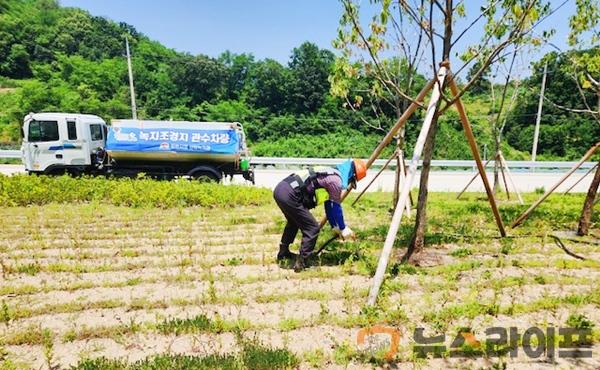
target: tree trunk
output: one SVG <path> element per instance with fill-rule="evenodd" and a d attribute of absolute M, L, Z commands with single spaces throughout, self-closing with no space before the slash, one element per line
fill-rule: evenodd
<path fill-rule="evenodd" d="M 430 168 L 438 125 L 438 111 L 440 103 L 439 101 L 424 145 L 422 169 L 419 188 L 415 225 L 409 246 L 407 251 L 400 261 L 404 262 L 410 262 L 414 253 L 420 252 L 423 248 L 425 239 L 426 217 L 426 209 L 428 193 L 428 183 Z M 452 46 L 452 28 L 453 0 L 445 0 L 445 10 L 444 25 L 445 27 L 443 40 L 442 63 L 449 63 Z M 440 88 L 442 95 L 446 85 L 446 79 L 444 79 L 443 84 Z"/>
<path fill-rule="evenodd" d="M 425 142 L 423 156 L 423 161 L 422 165 L 417 206 L 415 225 L 411 239 L 411 241 L 405 254 L 400 261 L 403 263 L 413 261 L 412 256 L 416 253 L 418 254 L 423 248 L 425 239 L 426 217 L 426 209 L 428 193 L 428 182 L 430 167 L 435 141 L 435 135 L 437 131 L 438 123 L 438 118 L 437 113 L 434 117 Z"/>
<path fill-rule="evenodd" d="M 497 199 L 498 190 L 499 186 L 499 170 L 501 165 L 502 165 L 500 161 L 500 144 L 498 140 L 498 133 L 496 132 L 496 128 L 494 128 L 495 140 L 495 146 L 494 169 L 494 173 L 493 194 L 495 199 Z"/>
<path fill-rule="evenodd" d="M 584 204 L 582 212 L 579 223 L 577 234 L 581 236 L 587 235 L 591 221 L 594 203 L 600 182 L 600 162 L 596 169 L 594 177 L 588 191 Z"/>

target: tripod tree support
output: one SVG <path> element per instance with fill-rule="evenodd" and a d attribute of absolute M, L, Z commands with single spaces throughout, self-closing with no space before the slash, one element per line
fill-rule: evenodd
<path fill-rule="evenodd" d="M 372 179 L 352 203 L 351 206 L 354 206 L 362 197 L 371 186 L 389 165 L 393 159 L 398 160 L 398 164 L 401 171 L 399 181 L 399 187 L 401 187 L 406 183 L 405 176 L 406 169 L 404 165 L 404 159 L 401 151 L 396 150 L 383 166 Z M 410 202 L 406 202 L 406 208 L 407 216 L 410 216 Z"/>
<path fill-rule="evenodd" d="M 438 72 L 437 80 L 432 80 L 435 84 L 427 110 L 423 124 L 415 145 L 413 157 L 410 163 L 406 181 L 400 192 L 393 216 L 379 260 L 378 265 L 369 294 L 367 304 L 371 306 L 375 305 L 380 288 L 383 282 L 389 259 L 399 228 L 406 203 L 408 199 L 410 188 L 414 179 L 417 169 L 419 160 L 421 156 L 427 135 L 433 119 L 436 113 L 441 95 L 441 89 L 444 84 L 447 73 L 447 66 L 442 66 Z"/>
<path fill-rule="evenodd" d="M 548 190 L 533 204 L 524 212 L 512 223 L 511 228 L 514 228 L 520 225 L 530 214 L 537 207 L 551 194 L 569 177 L 586 161 L 593 155 L 600 146 L 600 140 L 591 148 L 586 152 L 579 162 L 578 162 L 554 185 Z"/>
<path fill-rule="evenodd" d="M 399 152 L 395 151 L 392 155 L 373 178 L 361 192 L 353 202 L 352 205 L 353 206 L 357 203 L 370 187 L 389 165 L 391 161 L 398 157 L 398 153 Z"/>
<path fill-rule="evenodd" d="M 407 172 L 403 151 L 399 151 L 397 159 L 400 167 L 400 178 L 399 187 L 402 187 L 406 185 L 406 170 Z M 413 202 L 411 194 L 409 189 L 409 198 L 407 202 L 406 203 L 406 211 L 407 217 L 410 217 L 411 210 L 411 206 Z"/>
<path fill-rule="evenodd" d="M 582 176 L 566 191 L 565 190 L 564 195 L 568 194 L 574 187 L 578 184 L 594 170 L 598 165 L 598 163 L 591 168 Z"/>
<path fill-rule="evenodd" d="M 506 174 L 508 178 L 510 183 L 514 190 L 517 196 L 518 200 L 521 205 L 524 204 L 522 197 L 513 179 L 509 169 L 506 161 L 502 153 L 500 153 L 500 158 L 501 162 L 506 170 Z"/>
<path fill-rule="evenodd" d="M 457 98 L 455 105 L 459 113 L 464 131 L 466 136 L 474 158 L 478 168 L 479 174 L 483 182 L 498 228 L 502 237 L 506 237 L 506 232 L 499 212 L 497 206 L 494 195 L 490 186 L 479 152 L 464 106 L 461 100 Z M 453 95 L 457 97 L 459 90 L 453 78 L 449 78 L 449 86 Z"/>
<path fill-rule="evenodd" d="M 437 80 L 433 79 L 427 83 L 419 93 L 415 99 L 401 116 L 375 149 L 367 161 L 366 166 L 368 170 L 386 146 L 391 142 L 393 138 L 404 125 L 410 116 L 415 112 L 418 107 L 423 106 L 420 104 L 436 82 Z M 349 188 L 342 193 L 341 201 L 343 202 L 352 190 L 353 189 Z M 327 221 L 325 217 L 320 221 L 320 227 L 323 227 Z"/>
<path fill-rule="evenodd" d="M 463 189 L 457 196 L 456 199 L 460 199 L 460 198 L 472 183 L 476 180 L 479 175 L 479 172 L 477 172 L 471 179 Z M 488 167 L 487 166 L 492 160 L 490 157 L 484 165 L 484 167 Z"/>
<path fill-rule="evenodd" d="M 507 181 L 507 177 L 505 171 L 504 165 L 502 161 L 500 155 L 502 154 L 498 154 L 497 159 L 500 163 L 500 169 L 502 177 L 505 190 L 507 194 L 507 199 L 510 200 L 510 192 Z M 508 171 L 508 169 L 505 170 Z"/>

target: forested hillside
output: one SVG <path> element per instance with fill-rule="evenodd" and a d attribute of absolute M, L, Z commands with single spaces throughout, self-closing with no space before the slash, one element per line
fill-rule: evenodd
<path fill-rule="evenodd" d="M 337 156 L 367 156 L 383 134 L 367 123 L 389 126 L 394 119 L 393 114 L 387 118 L 375 117 L 367 103 L 356 110 L 348 109 L 342 100 L 331 95 L 328 78 L 335 59 L 333 52 L 306 42 L 291 50 L 289 61 L 285 65 L 270 59 L 258 60 L 251 54 L 235 54 L 225 51 L 217 58 L 177 52 L 151 40 L 131 26 L 91 15 L 80 9 L 62 7 L 55 0 L 0 0 L 0 142 L 13 144 L 19 142 L 19 125 L 26 112 L 65 111 L 98 114 L 106 120 L 130 117 L 126 61 L 124 57 L 124 36 L 130 34 L 139 118 L 238 121 L 245 125 L 255 155 L 332 157 Z M 582 114 L 568 114 L 555 108 L 547 108 L 547 114 L 543 118 L 539 152 L 541 158 L 576 158 L 600 135 L 598 124 Z M 522 87 L 521 95 L 507 124 L 507 142 L 503 144 L 506 156 L 511 159 L 526 159 L 530 150 L 541 76 L 539 65 L 535 73 Z M 480 144 L 493 148 L 490 123 L 491 103 L 488 82 L 465 98 Z M 444 117 L 436 152 L 436 158 L 465 159 L 470 157 L 455 114 L 451 113 Z M 546 58 L 555 62 L 546 93 L 560 105 L 581 106 L 579 96 L 558 67 L 566 60 L 555 55 Z M 409 142 L 414 141 L 420 120 L 417 115 L 408 125 Z"/>

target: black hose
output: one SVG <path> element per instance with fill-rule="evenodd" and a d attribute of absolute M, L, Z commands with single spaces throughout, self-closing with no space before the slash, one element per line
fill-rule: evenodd
<path fill-rule="evenodd" d="M 335 235 L 329 239 L 315 252 L 312 254 L 316 255 L 320 254 L 325 248 L 325 247 L 338 238 L 338 235 Z"/>

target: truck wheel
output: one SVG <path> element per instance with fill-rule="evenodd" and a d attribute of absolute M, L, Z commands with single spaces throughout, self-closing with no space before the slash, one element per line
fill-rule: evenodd
<path fill-rule="evenodd" d="M 193 179 L 204 183 L 217 183 L 221 180 L 214 173 L 207 171 L 197 171 L 199 172 L 195 172 L 192 176 Z"/>

